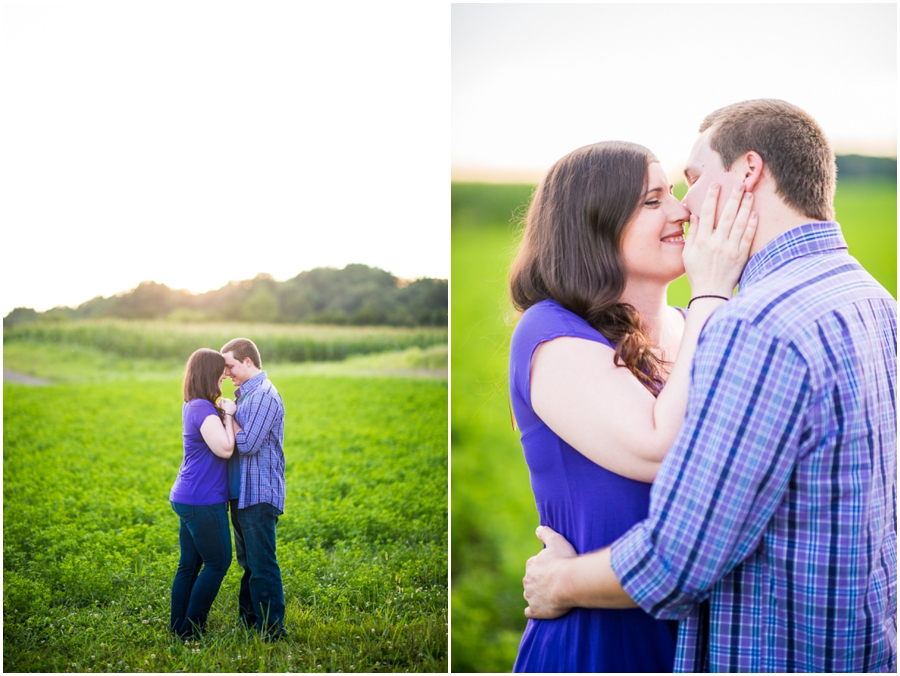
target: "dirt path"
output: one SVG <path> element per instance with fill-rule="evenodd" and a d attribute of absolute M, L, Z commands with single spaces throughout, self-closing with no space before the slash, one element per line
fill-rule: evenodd
<path fill-rule="evenodd" d="M 3 372 L 3 380 L 6 381 L 35 386 L 46 385 L 52 384 L 51 381 L 4 369 Z"/>

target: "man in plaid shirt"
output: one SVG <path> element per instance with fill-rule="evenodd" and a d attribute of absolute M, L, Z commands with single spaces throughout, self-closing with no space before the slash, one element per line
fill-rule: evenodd
<path fill-rule="evenodd" d="M 776 100 L 755 100 L 724 107 L 705 118 L 685 172 L 690 189 L 683 203 L 695 214 L 713 181 L 728 192 L 737 182 L 753 193 L 760 224 L 735 298 L 718 309 L 705 326 L 694 356 L 687 416 L 653 483 L 649 516 L 606 549 L 578 556 L 562 536 L 543 526 L 537 531 L 546 548 L 528 562 L 524 583 L 528 618 L 554 618 L 574 607 L 642 608 L 655 617 L 680 620 L 676 672 L 896 672 L 896 353 L 896 301 L 851 257 L 833 214 L 834 156 L 817 124 L 798 107 Z"/>
<path fill-rule="evenodd" d="M 226 362 L 226 374 L 237 388 L 234 395 L 237 406 L 234 422 L 237 453 L 233 454 L 228 465 L 229 496 L 237 559 L 244 571 L 240 584 L 239 601 L 240 619 L 250 628 L 259 631 L 266 640 L 276 640 L 285 635 L 284 623 L 285 607 L 282 579 L 276 556 L 276 523 L 284 510 L 285 496 L 285 459 L 283 449 L 284 427 L 284 408 L 280 395 L 262 370 L 259 352 L 252 340 L 237 338 L 228 342 L 221 350 Z"/>

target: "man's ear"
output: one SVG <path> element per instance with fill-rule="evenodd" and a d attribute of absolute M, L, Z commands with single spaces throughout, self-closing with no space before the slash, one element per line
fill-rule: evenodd
<path fill-rule="evenodd" d="M 744 173 L 743 184 L 745 191 L 752 191 L 757 185 L 762 178 L 764 163 L 760 155 L 754 151 L 748 151 L 741 157 L 742 167 Z"/>

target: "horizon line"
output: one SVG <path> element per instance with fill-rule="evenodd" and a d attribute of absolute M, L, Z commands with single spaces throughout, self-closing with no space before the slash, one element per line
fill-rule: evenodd
<path fill-rule="evenodd" d="M 237 280 L 231 280 L 217 287 L 212 287 L 202 291 L 196 291 L 186 288 L 177 288 L 170 286 L 166 283 L 151 279 L 143 280 L 133 287 L 105 296 L 99 293 L 75 305 L 58 304 L 42 310 L 24 305 L 16 305 L 1 315 L 5 317 L 17 309 L 33 310 L 38 313 L 43 313 L 58 309 L 68 309 L 75 310 L 82 305 L 97 299 L 107 300 L 111 298 L 123 296 L 133 292 L 142 285 L 150 283 L 165 286 L 172 291 L 185 292 L 193 296 L 197 296 L 216 291 L 232 284 L 242 284 L 255 281 L 263 275 L 279 284 L 284 283 L 304 273 L 319 269 L 343 270 L 350 265 L 365 265 L 370 268 L 378 269 L 388 273 L 396 278 L 398 282 L 404 282 L 403 286 L 409 283 L 424 279 L 431 279 L 448 282 L 450 278 L 424 275 L 412 277 L 404 277 L 379 267 L 360 263 L 348 263 L 342 267 L 332 266 L 320 266 L 301 271 L 291 277 L 281 280 L 266 272 L 259 272 L 252 278 Z"/>

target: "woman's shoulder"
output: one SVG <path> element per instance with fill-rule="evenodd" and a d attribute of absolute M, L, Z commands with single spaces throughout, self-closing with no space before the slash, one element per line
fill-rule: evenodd
<path fill-rule="evenodd" d="M 209 409 L 215 412 L 215 407 L 212 402 L 206 399 L 196 398 L 184 403 L 184 407 L 195 408 Z"/>
<path fill-rule="evenodd" d="M 523 313 L 514 330 L 513 342 L 537 343 L 560 337 L 576 337 L 609 344 L 608 340 L 582 317 L 564 307 L 556 301 L 548 299 L 539 302 L 529 308 Z"/>
<path fill-rule="evenodd" d="M 186 419 L 190 418 L 193 421 L 200 423 L 210 415 L 218 415 L 214 405 L 207 399 L 193 399 L 183 404 L 183 417 Z"/>

